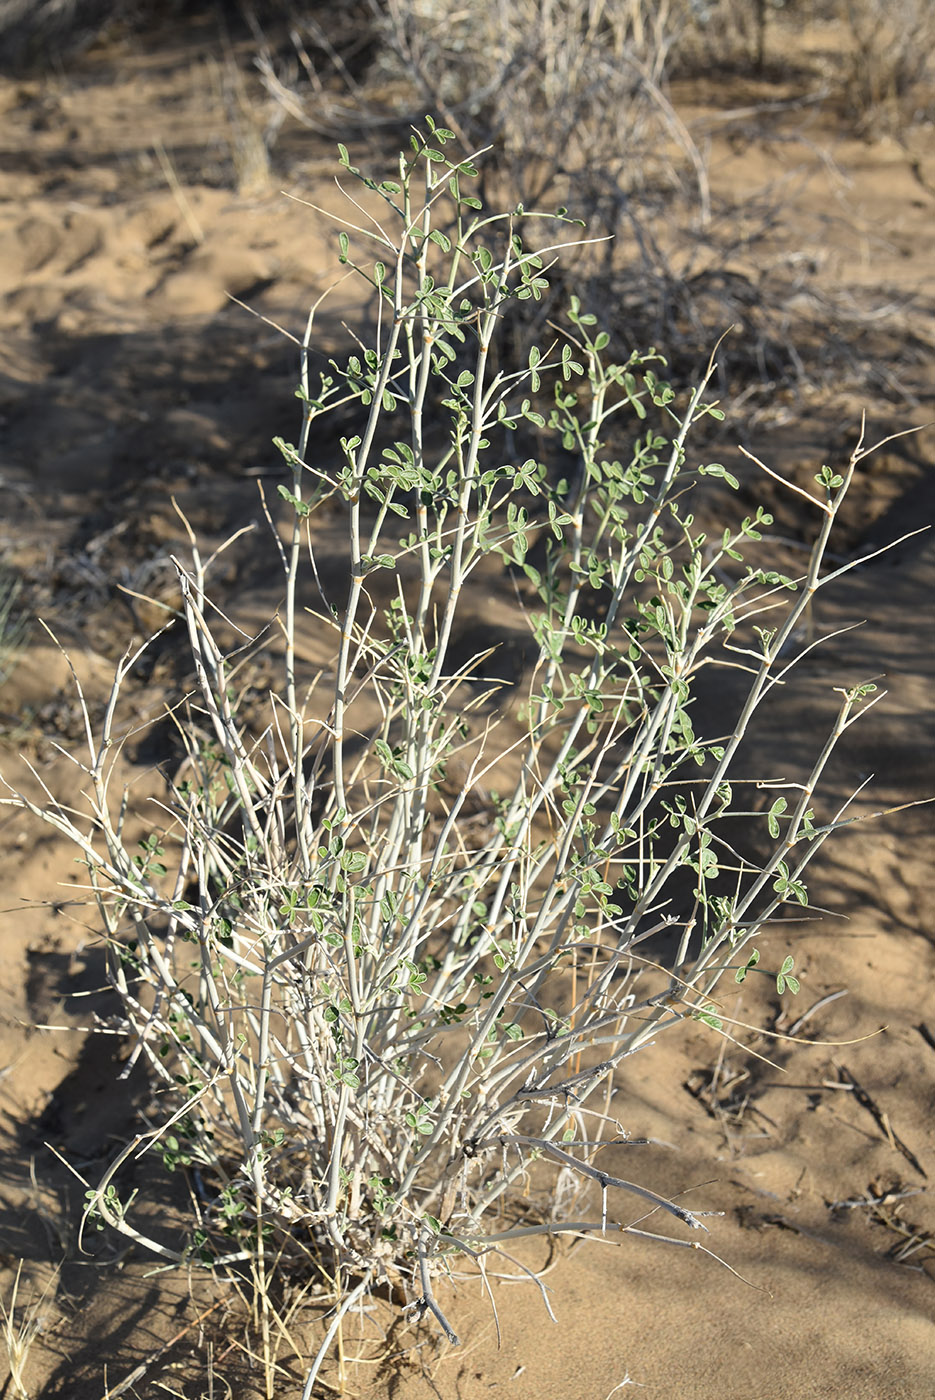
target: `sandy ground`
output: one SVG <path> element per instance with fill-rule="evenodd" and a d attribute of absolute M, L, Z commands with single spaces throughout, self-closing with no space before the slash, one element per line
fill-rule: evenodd
<path fill-rule="evenodd" d="M 804 985 L 792 1007 L 763 978 L 726 996 L 725 1014 L 782 1036 L 800 1020 L 795 1040 L 746 1034 L 759 1059 L 695 1026 L 644 1053 L 618 1086 L 614 1109 L 631 1133 L 654 1144 L 625 1149 L 627 1174 L 711 1212 L 711 1256 L 629 1240 L 582 1244 L 556 1258 L 547 1278 L 555 1323 L 534 1286 L 504 1279 L 494 1286 L 503 1342 L 477 1281 L 462 1284 L 452 1305 L 465 1345 L 458 1350 L 378 1309 L 348 1326 L 347 1394 L 477 1400 L 496 1391 L 515 1400 L 604 1400 L 628 1383 L 674 1400 L 804 1400 L 813 1397 L 922 1400 L 935 1394 L 935 1205 L 935 971 L 932 809 L 914 806 L 855 827 L 822 853 L 811 894 L 827 915 L 772 935 L 773 961 L 793 949 Z M 117 585 L 152 594 L 172 588 L 168 554 L 182 543 L 172 496 L 207 540 L 257 517 L 256 477 L 272 471 L 271 435 L 293 432 L 294 346 L 230 301 L 229 292 L 294 332 L 335 268 L 335 246 L 318 215 L 273 191 L 231 194 L 236 142 L 210 77 L 212 32 L 199 24 L 155 42 L 117 40 L 53 77 L 0 81 L 0 459 L 2 564 L 22 577 L 30 604 L 67 644 L 92 705 L 106 694 L 115 657 L 153 619 Z M 47 1288 L 28 1371 L 32 1396 L 98 1400 L 149 1359 L 131 1394 L 196 1396 L 211 1395 L 256 1395 L 236 1302 L 203 1279 L 166 1276 L 104 1235 L 75 1250 L 82 1189 L 49 1147 L 94 1176 L 130 1133 L 144 1084 L 114 1085 L 113 1043 L 83 1032 L 100 1004 L 101 961 L 85 911 L 68 894 L 77 877 L 71 853 L 19 813 L 0 813 L 0 1296 L 7 1299 L 21 1258 L 24 1300 Z M 724 105 L 746 106 L 748 90 L 716 95 L 699 84 L 679 94 L 686 115 L 709 132 L 712 188 L 726 195 L 787 179 L 768 255 L 774 268 L 808 257 L 815 269 L 800 327 L 822 369 L 815 382 L 761 396 L 744 429 L 747 445 L 801 480 L 852 444 L 864 405 L 874 437 L 935 418 L 931 352 L 935 341 L 935 203 L 924 162 L 894 140 L 855 141 L 830 111 L 763 123 L 722 121 Z M 932 701 L 935 678 L 935 542 L 923 534 L 860 569 L 821 602 L 815 624 L 824 632 L 863 621 L 820 653 L 756 737 L 766 770 L 779 777 L 807 762 L 838 705 L 834 687 L 884 674 L 887 697 L 834 759 L 828 804 L 873 774 L 854 811 L 861 816 L 935 794 Z M 66 665 L 39 630 L 0 693 L 0 763 L 12 773 L 22 752 L 52 788 L 73 782 L 65 750 L 82 739 Z M 885 450 L 863 469 L 839 547 L 847 558 L 935 520 L 935 432 L 930 428 Z M 286 178 L 291 192 L 318 203 L 334 200 L 330 143 L 293 135 Z M 275 587 L 245 546 L 224 580 L 225 596 L 247 618 L 275 605 Z M 158 1229 L 185 1201 L 144 1162 L 136 1179 Z M 155 714 L 172 674 L 172 655 L 161 655 L 135 695 L 140 717 Z M 328 304 L 325 341 L 337 346 L 362 309 L 345 287 Z M 892 308 L 848 341 L 847 304 Z M 810 523 L 785 505 L 775 526 L 795 551 Z M 302 1364 L 283 1346 L 282 1400 L 301 1394 Z M 153 754 L 142 743 L 134 755 L 134 793 L 145 795 Z M 478 591 L 466 622 L 490 620 L 490 601 Z M 294 1324 L 302 1347 L 315 1338 L 314 1316 Z M 719 447 L 734 461 L 735 428 Z"/>

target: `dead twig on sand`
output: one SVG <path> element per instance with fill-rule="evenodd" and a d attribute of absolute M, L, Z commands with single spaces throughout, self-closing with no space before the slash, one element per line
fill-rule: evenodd
<path fill-rule="evenodd" d="M 898 1136 L 893 1129 L 887 1114 L 881 1110 L 867 1092 L 858 1082 L 847 1068 L 842 1065 L 837 1067 L 840 1081 L 850 1086 L 856 1100 L 873 1118 L 891 1146 L 900 1153 L 923 1178 L 928 1179 L 926 1172 L 913 1152 Z"/>
<path fill-rule="evenodd" d="M 146 1373 L 180 1341 L 220 1307 L 228 1299 L 222 1298 L 203 1311 L 160 1348 L 146 1358 L 114 1389 L 107 1389 L 105 1400 L 118 1400 L 119 1396 L 127 1393 Z"/>

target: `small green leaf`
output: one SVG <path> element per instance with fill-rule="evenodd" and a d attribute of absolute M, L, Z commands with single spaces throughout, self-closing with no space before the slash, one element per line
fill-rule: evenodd
<path fill-rule="evenodd" d="M 745 965 L 737 970 L 735 974 L 735 982 L 739 984 L 744 981 L 749 971 L 759 962 L 760 954 L 758 950 L 754 949 L 749 956 Z"/>
<path fill-rule="evenodd" d="M 770 834 L 773 839 L 777 839 L 780 835 L 780 828 L 778 817 L 786 811 L 788 805 L 785 798 L 779 796 L 770 809 L 768 816 L 768 825 Z"/>
<path fill-rule="evenodd" d="M 700 1021 L 716 1030 L 721 1030 L 723 1025 L 722 1021 L 715 1013 L 713 1006 L 709 1005 L 693 1011 L 693 1019 Z"/>
<path fill-rule="evenodd" d="M 385 765 L 389 766 L 392 762 L 392 752 L 388 743 L 381 739 L 377 739 L 374 744 L 374 749 L 377 755 Z"/>
<path fill-rule="evenodd" d="M 301 518 L 307 517 L 310 512 L 309 505 L 291 492 L 283 485 L 279 483 L 277 490 L 280 497 L 292 505 L 297 515 Z"/>
<path fill-rule="evenodd" d="M 791 974 L 794 967 L 794 958 L 789 954 L 784 960 L 776 979 L 777 991 L 781 996 L 787 988 L 795 995 L 800 989 L 799 980 Z"/>

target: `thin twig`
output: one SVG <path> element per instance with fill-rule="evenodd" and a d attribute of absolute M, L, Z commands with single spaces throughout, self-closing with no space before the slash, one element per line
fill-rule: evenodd
<path fill-rule="evenodd" d="M 829 994 L 819 999 L 797 1018 L 795 1022 L 790 1026 L 788 1034 L 794 1037 L 806 1022 L 810 1018 L 820 1010 L 840 998 L 848 994 L 847 988 Z"/>
<path fill-rule="evenodd" d="M 897 1135 L 890 1125 L 888 1117 L 877 1105 L 866 1090 L 861 1086 L 851 1072 L 841 1064 L 838 1069 L 841 1080 L 850 1086 L 856 1100 L 873 1118 L 885 1136 L 889 1144 L 903 1156 L 923 1178 L 927 1180 L 927 1174 L 916 1156 Z"/>
<path fill-rule="evenodd" d="M 223 1297 L 201 1312 L 197 1317 L 187 1324 L 168 1341 L 143 1361 L 120 1383 L 113 1389 L 109 1388 L 103 1400 L 115 1400 L 127 1391 L 149 1371 L 180 1341 L 227 1301 Z"/>
<path fill-rule="evenodd" d="M 693 1229 L 707 1229 L 697 1216 L 683 1207 L 639 1185 L 611 1175 L 582 1161 L 546 1139 L 516 1134 L 498 1134 L 495 1140 L 504 1145 L 509 1143 L 533 1146 L 547 1152 L 565 1164 L 597 1181 L 603 1191 L 610 1187 L 626 1190 L 669 1212 Z"/>
<path fill-rule="evenodd" d="M 460 1339 L 448 1322 L 434 1298 L 432 1290 L 425 1245 L 425 1233 L 420 1231 L 417 1242 L 420 1280 L 422 1291 L 421 1295 L 411 1306 L 420 1318 L 424 1315 L 425 1311 L 430 1311 L 441 1327 L 448 1341 L 454 1346 L 460 1346 Z"/>
<path fill-rule="evenodd" d="M 164 176 L 174 197 L 194 243 L 199 246 L 203 244 L 205 236 L 203 229 L 194 212 L 181 185 L 172 162 L 161 139 L 154 140 L 153 148 Z"/>

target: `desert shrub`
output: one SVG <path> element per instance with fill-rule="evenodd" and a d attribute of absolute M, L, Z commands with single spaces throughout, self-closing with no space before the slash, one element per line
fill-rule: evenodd
<path fill-rule="evenodd" d="M 935 34 L 935 12 L 928 0 L 825 0 L 819 4 L 803 4 L 798 0 L 757 0 L 753 5 L 737 0 L 714 0 L 690 6 L 692 18 L 672 58 L 680 72 L 698 71 L 699 57 L 719 66 L 762 73 L 767 67 L 781 74 L 795 57 L 789 42 L 794 27 L 804 22 L 820 21 L 837 34 L 837 41 L 825 56 L 819 91 L 845 99 L 848 115 L 862 130 L 875 134 L 886 129 L 899 129 L 930 116 L 932 57 Z"/>
<path fill-rule="evenodd" d="M 20 579 L 0 566 L 0 686 L 8 678 L 15 666 L 28 635 L 29 627 L 28 618 L 21 605 L 22 586 Z"/>
<path fill-rule="evenodd" d="M 701 372 L 711 339 L 719 333 L 709 326 L 698 339 L 699 321 L 685 265 L 705 246 L 711 213 L 706 160 L 668 96 L 669 64 L 697 23 L 692 8 L 681 0 L 652 5 L 642 0 L 567 0 L 559 5 L 540 0 L 484 7 L 464 7 L 451 0 L 387 0 L 377 6 L 381 53 L 368 78 L 368 89 L 381 91 L 381 76 L 388 85 L 383 103 L 409 117 L 428 108 L 439 113 L 469 149 L 486 149 L 481 193 L 490 204 L 519 200 L 526 210 L 562 206 L 586 224 L 594 241 L 567 255 L 545 302 L 527 305 L 511 324 L 513 358 L 521 365 L 550 317 L 560 316 L 572 290 L 586 301 L 601 302 L 626 331 L 629 348 L 661 341 L 689 365 L 684 379 Z M 717 321 L 718 328 L 738 318 L 727 310 Z"/>
<path fill-rule="evenodd" d="M 64 43 L 80 44 L 93 36 L 109 7 L 93 0 L 43 0 L 3 0 L 0 4 L 0 60 L 4 68 L 15 68 L 30 60 L 34 61 L 45 51 L 54 50 Z"/>
<path fill-rule="evenodd" d="M 795 0 L 665 0 L 563 0 L 468 6 L 452 0 L 370 0 L 369 15 L 355 7 L 354 20 L 328 23 L 317 7 L 295 6 L 294 54 L 275 53 L 272 41 L 257 60 L 268 92 L 292 118 L 335 136 L 434 110 L 473 149 L 489 146 L 483 193 L 492 204 L 519 199 L 528 209 L 560 203 L 606 241 L 565 259 L 550 301 L 513 322 L 516 365 L 521 364 L 549 317 L 558 317 L 571 292 L 604 307 L 633 349 L 651 343 L 666 345 L 672 382 L 686 387 L 702 374 L 711 342 L 731 323 L 743 331 L 721 351 L 720 367 L 735 389 L 749 388 L 748 415 L 774 402 L 777 385 L 821 387 L 842 356 L 855 379 L 863 373 L 848 345 L 827 346 L 827 322 L 848 326 L 846 338 L 868 333 L 879 308 L 850 302 L 848 289 L 832 295 L 794 258 L 777 267 L 774 232 L 787 213 L 788 188 L 781 181 L 736 199 L 709 192 L 705 145 L 672 99 L 670 79 L 729 74 L 795 78 L 795 94 L 784 105 L 840 100 L 863 129 L 898 115 L 884 94 L 910 86 L 899 106 L 899 120 L 926 100 L 913 75 L 928 63 L 931 7 L 912 0 L 896 10 L 865 0 L 832 0 L 808 7 Z M 803 52 L 796 39 L 803 24 L 816 19 L 837 24 L 837 35 L 822 61 Z"/>
<path fill-rule="evenodd" d="M 518 368 L 572 294 L 602 306 L 626 338 L 626 350 L 665 343 L 672 381 L 686 387 L 703 373 L 710 345 L 726 324 L 737 324 L 743 331 L 721 354 L 721 370 L 763 386 L 806 378 L 811 374 L 791 347 L 790 319 L 800 314 L 800 276 L 768 288 L 724 270 L 730 264 L 755 262 L 757 239 L 772 236 L 784 194 L 765 190 L 739 214 L 735 203 L 710 196 L 705 155 L 669 96 L 669 73 L 708 72 L 714 63 L 752 66 L 776 7 L 755 9 L 726 0 L 705 6 L 676 0 L 651 5 L 642 0 L 565 0 L 558 4 L 527 0 L 512 5 L 464 6 L 449 0 L 371 0 L 369 34 L 364 44 L 360 24 L 331 26 L 303 7 L 291 32 L 294 54 L 277 53 L 271 40 L 257 60 L 268 93 L 292 119 L 336 135 L 397 119 L 409 123 L 427 108 L 440 113 L 468 149 L 486 148 L 481 193 L 491 205 L 519 200 L 527 210 L 560 205 L 585 222 L 594 240 L 565 256 L 547 297 L 513 318 L 502 351 Z M 364 73 L 357 68 L 362 42 L 370 61 Z"/>
<path fill-rule="evenodd" d="M 567 200 L 571 180 L 598 179 L 625 192 L 672 176 L 671 144 L 688 145 L 687 136 L 662 93 L 669 53 L 686 21 L 679 4 L 648 5 L 638 0 L 570 0 L 557 5 L 538 0 L 471 9 L 449 0 L 386 0 L 383 24 L 385 63 L 390 55 L 418 91 L 418 99 L 445 114 L 470 149 L 491 145 L 496 160 L 487 169 L 503 169 L 509 189 L 530 208 L 547 198 Z"/>
<path fill-rule="evenodd" d="M 704 66 L 763 75 L 769 60 L 774 59 L 773 31 L 780 13 L 795 7 L 786 0 L 721 0 L 701 0 L 689 6 L 691 20 L 684 45 L 680 46 L 675 58 L 679 70 L 689 73 L 704 71 Z"/>
<path fill-rule="evenodd" d="M 229 0 L 221 5 L 201 0 L 0 0 L 0 72 L 32 67 L 40 69 L 62 59 L 75 57 L 112 29 L 144 31 L 153 25 L 181 19 L 200 10 L 235 21 L 243 16 L 245 9 L 258 13 L 265 19 L 286 19 L 293 9 L 290 0 L 259 0 L 248 7 L 236 0 Z"/>
<path fill-rule="evenodd" d="M 569 229 L 560 218 L 552 247 L 526 248 L 521 215 L 488 213 L 470 192 L 475 163 L 448 155 L 453 136 L 429 122 L 390 180 L 375 182 L 341 159 L 384 214 L 341 229 L 341 257 L 374 291 L 370 341 L 312 376 L 313 314 L 302 349 L 299 441 L 277 443 L 289 473 L 274 505 L 288 520 L 284 536 L 268 511 L 285 597 L 270 637 L 235 637 L 211 600 L 212 559 L 178 563 L 184 629 L 197 683 L 173 715 L 187 755 L 139 845 L 129 837 L 131 790 L 120 791 L 120 700 L 145 644 L 121 662 L 103 721 L 74 760 L 87 784 L 83 808 L 51 793 L 43 804 L 9 786 L 6 801 L 30 810 L 75 843 L 94 896 L 131 1059 L 149 1065 L 157 1122 L 88 1187 L 88 1213 L 176 1262 L 251 1259 L 262 1292 L 271 1266 L 297 1268 L 313 1258 L 336 1280 L 333 1312 L 304 1389 L 306 1397 L 343 1316 L 367 1290 L 384 1284 L 456 1340 L 434 1282 L 536 1235 L 631 1233 L 685 1245 L 704 1234 L 703 1218 L 641 1183 L 637 1155 L 624 1178 L 601 1149 L 628 1139 L 627 1107 L 613 1099 L 616 1066 L 687 1021 L 728 1033 L 714 998 L 720 980 L 759 975 L 757 933 L 788 906 L 806 907 L 805 869 L 843 814 L 817 820 L 814 793 L 833 748 L 874 687 L 851 690 L 810 771 L 772 794 L 763 812 L 736 764 L 753 717 L 795 664 L 799 621 L 816 591 L 847 568 L 821 572 L 828 538 L 862 448 L 840 476 L 822 467 L 810 499 L 820 525 L 806 573 L 792 580 L 758 560 L 767 514 L 738 512 L 730 473 L 693 452 L 695 426 L 722 413 L 707 391 L 711 372 L 681 397 L 666 383 L 662 358 L 651 351 L 617 360 L 592 311 L 572 298 L 569 334 L 532 350 L 520 371 L 498 366 L 497 347 L 511 313 L 546 294 L 549 265 Z M 120 1163 L 158 1144 L 169 1166 L 199 1168 L 198 1222 L 174 1248 L 142 1233 L 121 1193 Z M 461 645 L 464 588 L 476 571 L 515 593 L 530 663 L 510 688 L 497 680 L 506 657 Z M 520 1221 L 501 1211 L 534 1164 L 599 1190 L 597 1204 Z M 725 666 L 744 681 L 736 711 L 703 731 L 696 708 L 708 676 Z M 280 659 L 282 675 L 260 719 L 243 704 L 248 662 L 259 648 Z M 304 671 L 296 649 L 303 605 L 334 650 L 325 672 Z M 315 558 L 342 523 L 348 573 L 333 593 Z M 355 417 L 335 462 L 321 455 L 322 425 L 331 412 Z M 722 487 L 718 528 L 705 534 L 693 513 L 693 497 Z M 744 844 L 752 824 L 760 830 L 760 860 Z M 787 957 L 779 989 L 797 986 Z"/>
<path fill-rule="evenodd" d="M 882 0 L 842 0 L 841 11 L 849 41 L 845 54 L 844 91 L 852 115 L 864 131 L 900 130 L 923 110 L 930 120 L 932 112 L 932 90 L 920 91 L 925 83 L 931 84 L 935 49 L 935 11 L 928 0 L 899 0 L 895 3 L 886 3 Z"/>

